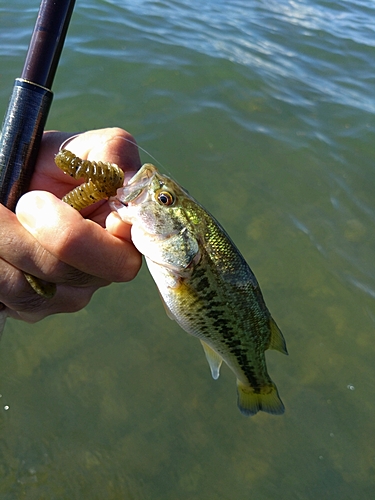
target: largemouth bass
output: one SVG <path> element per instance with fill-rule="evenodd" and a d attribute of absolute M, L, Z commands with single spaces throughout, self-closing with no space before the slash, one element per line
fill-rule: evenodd
<path fill-rule="evenodd" d="M 174 181 L 161 173 L 152 164 L 145 164 L 110 201 L 111 206 L 125 222 L 132 224 L 132 242 L 145 257 L 149 269 L 158 288 L 168 315 L 178 323 L 184 330 L 200 339 L 214 379 L 219 378 L 219 371 L 223 360 L 237 377 L 238 407 L 243 414 L 248 416 L 255 415 L 260 410 L 276 415 L 284 413 L 284 407 L 277 390 L 267 371 L 265 356 L 265 349 L 275 349 L 287 355 L 286 345 L 282 334 L 266 306 L 258 283 L 250 268 L 224 229 L 202 206 Z"/>

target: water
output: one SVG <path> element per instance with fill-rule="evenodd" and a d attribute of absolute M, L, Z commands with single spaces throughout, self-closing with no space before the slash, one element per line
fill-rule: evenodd
<path fill-rule="evenodd" d="M 270 374 L 277 384 L 287 412 L 281 418 L 262 414 L 248 420 L 237 411 L 234 376 L 225 367 L 218 382 L 212 380 L 200 345 L 166 317 L 146 268 L 132 283 L 115 285 L 99 291 L 86 309 L 76 314 L 52 316 L 34 326 L 8 321 L 0 347 L 0 499 L 188 499 L 373 499 L 375 488 L 374 388 L 375 248 L 374 156 L 375 108 L 372 71 L 375 54 L 374 4 L 368 0 L 230 1 L 77 1 L 54 87 L 55 97 L 47 127 L 71 131 L 118 125 L 130 131 L 145 148 L 223 223 L 249 262 L 261 284 L 268 306 L 284 333 L 290 354 L 288 358 L 271 351 L 267 355 Z M 39 3 L 17 0 L 0 5 L 0 102 L 4 112 L 14 78 L 20 74 Z"/>

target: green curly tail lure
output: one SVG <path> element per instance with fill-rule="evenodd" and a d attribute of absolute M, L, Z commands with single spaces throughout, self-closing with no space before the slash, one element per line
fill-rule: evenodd
<path fill-rule="evenodd" d="M 62 200 L 77 210 L 81 210 L 86 207 L 96 202 L 110 197 L 115 195 L 118 188 L 122 187 L 124 179 L 124 173 L 117 165 L 107 162 L 83 160 L 73 154 L 69 151 L 64 149 L 57 154 L 55 158 L 56 165 L 65 173 L 76 179 L 83 178 L 85 182 L 75 188 L 62 198 Z"/>

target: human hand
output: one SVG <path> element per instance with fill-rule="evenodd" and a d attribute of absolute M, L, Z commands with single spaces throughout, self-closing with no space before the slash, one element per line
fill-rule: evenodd
<path fill-rule="evenodd" d="M 54 157 L 62 143 L 70 138 L 70 134 L 59 132 L 45 132 L 30 187 L 31 191 L 22 196 L 16 207 L 16 215 L 0 204 L 0 217 L 2 222 L 0 230 L 0 301 L 6 309 L 1 314 L 32 322 L 37 321 L 50 314 L 61 312 L 72 312 L 83 308 L 97 289 L 114 281 L 128 281 L 135 277 L 141 265 L 141 256 L 131 242 L 129 225 L 117 223 L 111 232 L 104 229 L 105 221 L 110 211 L 107 201 L 96 203 L 79 213 L 61 201 L 61 197 L 76 186 L 78 182 L 58 169 L 54 162 Z M 125 172 L 134 173 L 140 166 L 138 150 L 131 135 L 119 128 L 110 128 L 83 133 L 73 137 L 66 147 L 79 157 L 84 159 L 116 162 Z M 57 292 L 53 298 L 47 299 L 37 295 L 27 282 L 23 272 L 57 284 Z"/>

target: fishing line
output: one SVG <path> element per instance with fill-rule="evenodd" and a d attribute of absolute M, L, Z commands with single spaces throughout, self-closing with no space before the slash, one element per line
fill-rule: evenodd
<path fill-rule="evenodd" d="M 150 153 L 144 148 L 142 147 L 137 143 L 127 138 L 123 137 L 121 137 L 121 139 L 135 146 L 147 155 L 166 172 L 167 172 L 168 175 L 172 175 L 170 171 L 158 160 Z M 68 146 L 71 141 L 82 134 L 78 133 L 68 138 L 64 141 L 62 143 L 59 148 L 59 152 L 60 152 L 65 149 L 69 149 Z"/>
<path fill-rule="evenodd" d="M 158 160 L 150 153 L 144 148 L 140 146 L 135 142 L 123 137 L 123 141 L 124 140 L 135 146 L 140 150 L 149 156 L 154 162 L 160 166 L 162 170 L 164 170 L 167 174 L 172 176 L 171 172 Z"/>

